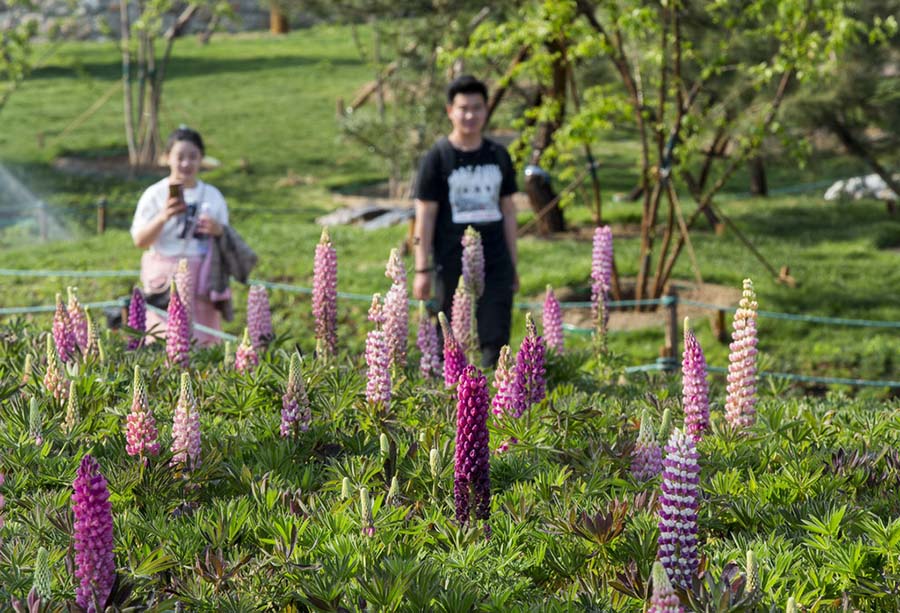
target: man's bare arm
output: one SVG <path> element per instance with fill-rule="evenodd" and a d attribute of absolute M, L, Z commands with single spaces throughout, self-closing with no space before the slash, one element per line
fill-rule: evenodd
<path fill-rule="evenodd" d="M 514 270 L 514 276 L 513 291 L 518 291 L 519 287 L 519 280 L 517 270 L 517 211 L 512 196 L 506 196 L 501 198 L 501 211 L 503 215 L 503 225 L 504 235 Z"/>
<path fill-rule="evenodd" d="M 434 201 L 425 201 L 417 199 L 415 205 L 414 250 L 415 273 L 413 287 L 413 295 L 416 299 L 427 300 L 431 294 L 431 270 L 433 266 L 431 262 L 432 247 L 438 211 L 438 203 Z"/>

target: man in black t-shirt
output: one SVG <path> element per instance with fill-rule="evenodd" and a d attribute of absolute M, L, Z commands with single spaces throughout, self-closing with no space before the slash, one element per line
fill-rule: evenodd
<path fill-rule="evenodd" d="M 453 130 L 429 150 L 421 161 L 415 193 L 415 274 L 413 292 L 415 298 L 425 300 L 430 297 L 433 271 L 436 299 L 441 310 L 450 318 L 452 299 L 461 273 L 462 237 L 466 227 L 472 225 L 481 235 L 485 258 L 485 290 L 477 305 L 478 332 L 482 351 L 482 366 L 495 365 L 501 347 L 509 342 L 513 292 L 518 290 L 515 207 L 511 196 L 517 190 L 515 172 L 508 152 L 500 145 L 483 137 L 482 132 L 487 118 L 487 87 L 472 76 L 461 76 L 448 86 L 446 111 Z"/>

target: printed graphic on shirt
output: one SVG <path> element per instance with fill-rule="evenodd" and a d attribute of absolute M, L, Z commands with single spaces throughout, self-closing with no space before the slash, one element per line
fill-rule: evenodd
<path fill-rule="evenodd" d="M 453 224 L 480 224 L 500 221 L 502 217 L 499 205 L 499 195 L 502 182 L 502 174 L 498 164 L 470 166 L 456 168 L 448 177 L 449 199 L 451 207 Z"/>

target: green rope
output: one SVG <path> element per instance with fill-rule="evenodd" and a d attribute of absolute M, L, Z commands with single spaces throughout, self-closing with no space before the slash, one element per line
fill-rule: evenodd
<path fill-rule="evenodd" d="M 51 313 L 56 311 L 56 305 L 38 305 L 40 306 L 18 307 L 0 307 L 0 316 L 9 315 L 29 314 L 34 313 Z M 95 308 L 118 307 L 124 306 L 124 301 L 120 300 L 110 301 L 89 303 L 81 305 L 85 308 Z"/>
<path fill-rule="evenodd" d="M 900 328 L 900 322 L 896 321 L 876 320 L 868 320 L 797 314 L 758 310 L 757 312 L 760 317 L 794 321 L 801 321 L 831 325 L 840 325 L 866 327 L 895 328 Z M 679 302 L 685 305 L 708 309 L 735 312 L 738 308 L 728 307 L 707 303 L 684 299 Z"/>

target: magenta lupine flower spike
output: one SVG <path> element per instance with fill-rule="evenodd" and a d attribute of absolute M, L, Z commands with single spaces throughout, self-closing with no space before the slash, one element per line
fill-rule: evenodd
<path fill-rule="evenodd" d="M 472 343 L 471 333 L 473 328 L 472 315 L 473 308 L 471 295 L 466 289 L 462 277 L 460 278 L 452 300 L 451 313 L 451 325 L 455 339 L 466 352 L 471 349 Z"/>
<path fill-rule="evenodd" d="M 543 339 L 537 332 L 536 326 L 530 313 L 526 313 L 526 335 L 523 340 L 516 358 L 516 372 L 518 380 L 517 387 L 521 386 L 522 402 L 523 409 L 527 409 L 544 399 L 546 393 L 545 376 L 545 345 Z"/>
<path fill-rule="evenodd" d="M 431 379 L 441 376 L 442 368 L 437 330 L 426 309 L 424 301 L 420 301 L 419 308 L 419 321 L 416 345 L 421 353 L 419 366 L 421 376 L 425 379 Z"/>
<path fill-rule="evenodd" d="M 311 411 L 301 367 L 301 356 L 295 351 L 291 356 L 288 379 L 285 391 L 282 397 L 282 407 L 280 433 L 282 437 L 296 436 L 300 432 L 307 432 L 311 419 Z"/>
<path fill-rule="evenodd" d="M 646 613 L 684 613 L 684 609 L 675 593 L 664 566 L 658 561 L 653 563 L 652 574 L 652 580 L 653 588 L 650 605 Z"/>
<path fill-rule="evenodd" d="M 464 284 L 476 301 L 482 296 L 485 286 L 485 265 L 484 252 L 480 233 L 471 226 L 467 226 L 462 238 L 462 275 Z"/>
<path fill-rule="evenodd" d="M 457 394 L 457 424 L 454 477 L 454 496 L 457 521 L 461 524 L 467 524 L 471 516 L 486 521 L 490 518 L 490 462 L 489 435 L 487 427 L 488 406 L 490 401 L 485 376 L 475 367 L 470 365 L 466 367 L 459 379 Z M 469 512 L 474 506 L 474 513 Z"/>
<path fill-rule="evenodd" d="M 609 293 L 611 287 L 613 260 L 613 238 L 610 226 L 602 226 L 595 229 L 593 240 L 591 277 L 592 281 L 592 318 L 600 332 L 601 336 L 605 337 L 609 315 L 607 306 Z"/>
<path fill-rule="evenodd" d="M 753 425 L 756 417 L 757 353 L 757 312 L 758 306 L 751 279 L 744 279 L 743 284 L 743 295 L 733 321 L 732 343 L 730 344 L 729 365 L 727 379 L 727 394 L 725 406 L 726 419 L 735 428 L 746 428 Z"/>
<path fill-rule="evenodd" d="M 176 286 L 183 305 L 188 316 L 192 321 L 193 317 L 194 280 L 190 272 L 188 261 L 185 257 L 178 261 L 176 271 L 173 276 L 173 280 Z"/>
<path fill-rule="evenodd" d="M 249 290 L 247 311 L 248 327 L 252 344 L 257 351 L 265 351 L 270 341 L 274 338 L 268 292 L 263 285 L 252 285 Z"/>
<path fill-rule="evenodd" d="M 552 349 L 558 354 L 562 354 L 564 347 L 563 325 L 560 305 L 554 293 L 552 286 L 547 285 L 545 299 L 542 314 L 544 338 L 548 348 Z"/>
<path fill-rule="evenodd" d="M 77 344 L 68 312 L 61 298 L 61 294 L 56 293 L 56 310 L 54 316 L 52 328 L 53 338 L 55 342 L 57 354 L 61 362 L 67 363 L 75 359 Z"/>
<path fill-rule="evenodd" d="M 44 386 L 48 393 L 53 396 L 56 400 L 63 401 L 68 398 L 69 383 L 66 378 L 59 358 L 58 353 L 54 347 L 54 342 L 52 336 L 47 335 L 47 365 L 43 379 Z"/>
<path fill-rule="evenodd" d="M 129 455 L 142 457 L 146 463 L 146 457 L 152 455 L 158 455 L 160 447 L 155 418 L 149 406 L 145 382 L 140 368 L 137 364 L 134 368 L 133 397 L 131 409 L 127 418 L 126 431 L 126 451 Z"/>
<path fill-rule="evenodd" d="M 641 416 L 640 432 L 632 454 L 631 472 L 636 481 L 643 482 L 652 479 L 661 473 L 663 468 L 662 451 L 656 440 L 656 436 L 648 412 L 644 410 Z"/>
<path fill-rule="evenodd" d="M 494 376 L 493 384 L 496 391 L 491 404 L 493 414 L 499 417 L 505 416 L 517 417 L 522 414 L 523 409 L 519 404 L 522 399 L 522 394 L 516 392 L 516 371 L 510 347 L 506 345 L 501 348 Z"/>
<path fill-rule="evenodd" d="M 312 304 L 312 310 L 316 325 L 317 348 L 321 348 L 322 358 L 334 357 L 337 353 L 337 255 L 328 233 L 327 228 L 323 228 L 320 241 L 315 250 Z"/>
<path fill-rule="evenodd" d="M 99 464 L 87 453 L 83 458 L 77 471 L 73 486 L 75 576 L 79 583 L 76 589 L 76 604 L 90 613 L 100 613 L 94 606 L 94 600 L 99 603 L 102 611 L 114 585 L 116 572 L 115 567 L 112 513 L 107 482 L 99 470 Z"/>
<path fill-rule="evenodd" d="M 171 450 L 173 454 L 170 464 L 172 466 L 181 465 L 187 470 L 193 470 L 199 466 L 201 461 L 201 437 L 198 406 L 191 385 L 189 373 L 182 373 L 181 380 L 180 395 L 173 416 L 172 439 Z"/>
<path fill-rule="evenodd" d="M 407 362 L 407 351 L 409 331 L 409 309 L 406 270 L 402 259 L 397 249 L 392 249 L 386 269 L 386 276 L 392 280 L 392 285 L 385 297 L 384 304 L 384 335 L 388 346 L 390 366 L 405 367 Z"/>
<path fill-rule="evenodd" d="M 366 339 L 366 351 L 365 356 L 367 367 L 367 377 L 366 396 L 367 402 L 374 405 L 381 404 L 385 409 L 389 408 L 391 397 L 390 359 L 389 349 L 383 328 L 384 322 L 384 314 L 380 294 L 375 293 L 369 313 L 369 319 L 374 323 L 374 328 L 368 332 Z"/>
<path fill-rule="evenodd" d="M 88 333 L 85 312 L 78 299 L 76 287 L 68 287 L 67 290 L 68 295 L 67 312 L 70 322 L 72 331 L 77 345 L 83 355 L 86 351 L 88 342 Z"/>
<path fill-rule="evenodd" d="M 677 428 L 672 434 L 666 447 L 659 515 L 658 559 L 665 568 L 670 580 L 677 586 L 689 588 L 699 564 L 697 545 L 697 518 L 700 493 L 698 455 L 692 438 Z"/>
<path fill-rule="evenodd" d="M 456 384 L 460 376 L 467 365 L 466 357 L 462 348 L 455 338 L 452 329 L 443 312 L 439 312 L 438 317 L 442 332 L 443 338 L 444 378 L 445 386 L 449 388 Z"/>
<path fill-rule="evenodd" d="M 251 341 L 249 330 L 245 328 L 242 341 L 236 350 L 235 363 L 236 370 L 241 373 L 250 374 L 254 371 L 259 362 L 259 357 Z"/>
<path fill-rule="evenodd" d="M 685 417 L 685 428 L 695 442 L 699 442 L 702 438 L 704 432 L 709 429 L 709 409 L 707 371 L 706 361 L 701 347 L 689 325 L 688 317 L 684 320 L 684 348 L 682 368 L 683 374 L 683 405 Z"/>
<path fill-rule="evenodd" d="M 191 320 L 178 290 L 173 280 L 170 289 L 170 299 L 167 311 L 168 315 L 166 338 L 166 345 L 167 361 L 170 366 L 177 366 L 188 369 L 191 334 Z"/>
<path fill-rule="evenodd" d="M 143 346 L 144 340 L 143 335 L 146 331 L 146 303 L 142 291 L 135 285 L 129 305 L 127 326 L 140 333 L 140 336 L 130 338 L 127 347 L 128 350 L 134 350 Z"/>

